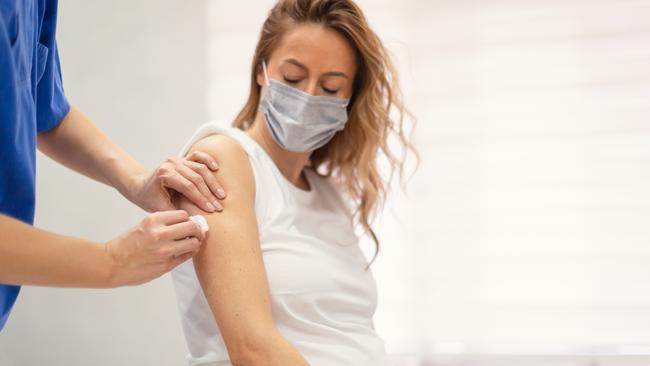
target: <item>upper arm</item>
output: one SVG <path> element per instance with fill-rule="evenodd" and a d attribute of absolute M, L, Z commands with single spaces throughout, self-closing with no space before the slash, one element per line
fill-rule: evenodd
<path fill-rule="evenodd" d="M 260 246 L 255 209 L 255 182 L 249 159 L 240 145 L 231 138 L 220 135 L 213 135 L 196 143 L 192 149 L 201 150 L 213 156 L 221 168 L 214 173 L 222 183 L 229 196 L 223 201 L 225 211 L 207 214 L 186 199 L 180 198 L 180 207 L 193 214 L 205 215 L 210 228 L 201 250 L 193 259 L 198 278 L 231 355 L 241 347 L 246 347 L 250 337 L 257 337 L 274 332 L 267 279 Z"/>

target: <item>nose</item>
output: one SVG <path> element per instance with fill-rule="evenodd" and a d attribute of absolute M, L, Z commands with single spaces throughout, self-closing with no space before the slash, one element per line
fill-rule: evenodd
<path fill-rule="evenodd" d="M 317 95 L 318 87 L 318 80 L 309 80 L 308 84 L 307 85 L 307 89 L 303 91 L 313 96 Z"/>

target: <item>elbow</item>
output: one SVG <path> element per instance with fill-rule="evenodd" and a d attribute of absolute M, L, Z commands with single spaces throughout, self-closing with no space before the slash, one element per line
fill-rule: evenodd
<path fill-rule="evenodd" d="M 229 351 L 230 361 L 233 366 L 253 366 L 265 364 L 265 360 L 268 360 L 261 353 L 257 352 L 251 352 L 239 351 L 233 352 Z"/>
<path fill-rule="evenodd" d="M 224 337 L 232 365 L 237 366 L 310 366 L 300 353 L 273 327 L 264 329 L 256 328 L 252 331 L 240 333 L 241 337 L 232 338 Z"/>
<path fill-rule="evenodd" d="M 279 333 L 272 331 L 266 332 L 256 332 L 249 333 L 238 339 L 227 343 L 230 360 L 233 366 L 243 366 L 266 365 L 274 357 L 273 352 L 279 348 L 275 346 L 279 341 Z"/>

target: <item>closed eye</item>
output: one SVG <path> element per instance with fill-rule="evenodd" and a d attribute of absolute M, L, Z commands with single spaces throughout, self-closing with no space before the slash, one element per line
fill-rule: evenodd
<path fill-rule="evenodd" d="M 284 77 L 284 81 L 291 84 L 296 84 L 300 82 L 302 80 L 298 79 L 290 79 L 286 77 Z"/>
<path fill-rule="evenodd" d="M 331 90 L 324 87 L 322 87 L 323 91 L 324 91 L 329 94 L 335 94 L 339 91 L 337 90 Z"/>
<path fill-rule="evenodd" d="M 283 77 L 284 81 L 290 84 L 294 85 L 299 83 L 303 80 L 301 79 L 290 79 L 292 78 Z M 323 87 L 321 87 L 324 92 L 328 94 L 334 95 L 338 93 L 339 90 L 334 90 Z"/>

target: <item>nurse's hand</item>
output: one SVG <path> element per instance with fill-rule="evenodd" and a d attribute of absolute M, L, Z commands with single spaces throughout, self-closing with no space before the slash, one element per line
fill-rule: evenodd
<path fill-rule="evenodd" d="M 200 248 L 204 235 L 198 225 L 189 219 L 189 214 L 181 209 L 173 211 L 164 211 L 151 214 L 125 234 L 107 243 L 105 247 L 110 263 L 110 287 L 141 284 L 157 278 L 193 256 Z"/>
<path fill-rule="evenodd" d="M 143 209 L 150 212 L 175 209 L 171 199 L 174 192 L 178 192 L 199 207 L 207 212 L 222 211 L 223 207 L 219 200 L 225 198 L 225 192 L 212 172 L 217 171 L 219 167 L 213 157 L 200 151 L 194 151 L 185 158 L 175 157 L 170 158 L 152 172 L 148 172 L 134 177 L 129 189 L 128 198 Z"/>

